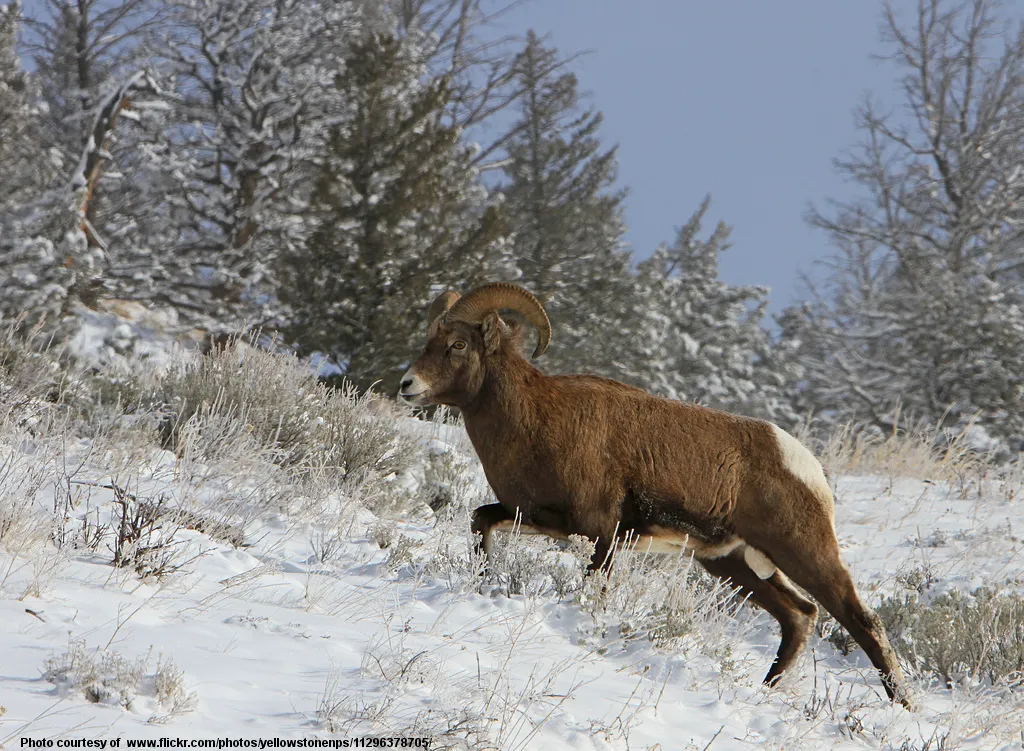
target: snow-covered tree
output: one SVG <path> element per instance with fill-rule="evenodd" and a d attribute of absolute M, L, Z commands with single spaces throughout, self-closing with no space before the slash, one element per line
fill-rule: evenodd
<path fill-rule="evenodd" d="M 47 190 L 47 166 L 40 138 L 41 117 L 35 80 L 23 70 L 17 54 L 20 14 L 19 4 L 0 6 L 0 170 L 4 174 L 0 191 L 0 321 L 8 322 L 24 318 L 33 324 L 48 317 L 51 322 L 59 320 L 66 298 L 79 270 L 71 268 L 65 259 L 80 257 L 86 247 L 84 234 L 74 224 L 73 196 L 69 190 L 58 194 Z"/>
<path fill-rule="evenodd" d="M 698 237 L 710 202 L 708 198 L 679 231 L 673 245 L 663 245 L 637 267 L 629 353 L 622 361 L 626 379 L 671 398 L 696 401 L 709 406 L 766 417 L 788 423 L 795 421 L 784 394 L 784 379 L 777 362 L 769 334 L 761 325 L 766 304 L 766 288 L 728 285 L 719 278 L 719 254 L 728 248 L 729 227 L 720 222 L 707 240 Z"/>
<path fill-rule="evenodd" d="M 7 288 L 33 317 L 48 311 L 51 320 L 65 320 L 80 302 L 90 306 L 113 290 L 110 284 L 111 264 L 126 247 L 138 251 L 137 225 L 146 207 L 137 199 L 148 187 L 131 172 L 138 160 L 137 134 L 132 132 L 156 94 L 155 81 L 141 69 L 141 41 L 160 17 L 159 4 L 149 0 L 46 0 L 33 4 L 26 22 L 25 49 L 33 61 L 33 147 L 29 149 L 35 172 L 36 192 L 8 213 L 7 259 L 20 269 Z"/>
<path fill-rule="evenodd" d="M 519 281 L 544 301 L 556 332 L 544 366 L 559 372 L 583 370 L 615 377 L 618 370 L 596 342 L 609 340 L 623 333 L 622 311 L 629 288 L 629 256 L 624 246 L 623 202 L 626 191 L 615 187 L 617 168 L 615 147 L 603 149 L 598 134 L 603 119 L 600 113 L 580 106 L 577 77 L 565 70 L 556 52 L 531 31 L 513 69 L 523 94 L 518 101 L 519 116 L 510 132 L 501 189 L 513 234 L 514 258 L 521 274 Z"/>
<path fill-rule="evenodd" d="M 40 137 L 51 161 L 58 165 L 63 179 L 73 171 L 89 138 L 96 110 L 101 100 L 142 67 L 140 45 L 144 35 L 160 20 L 160 5 L 154 0 L 42 0 L 33 4 L 27 20 L 26 48 L 35 63 L 34 78 L 45 106 L 39 123 Z M 88 206 L 89 220 L 98 228 L 105 204 L 117 201 L 116 188 L 98 190 Z M 118 146 L 116 141 L 109 144 L 111 153 L 116 154 Z M 103 178 L 114 183 L 118 177 L 114 175 Z"/>
<path fill-rule="evenodd" d="M 427 304 L 440 287 L 452 286 L 463 289 L 502 271 L 505 224 L 499 207 L 487 203 L 487 194 L 471 165 L 473 152 L 447 118 L 447 79 L 430 75 L 414 39 L 374 31 L 352 46 L 334 82 L 336 99 L 343 104 L 329 130 L 326 151 L 313 185 L 311 214 L 317 223 L 306 244 L 281 257 L 276 294 L 285 307 L 285 335 L 305 354 L 324 354 L 351 379 L 364 387 L 380 381 L 383 389 L 391 392 L 423 335 Z"/>
<path fill-rule="evenodd" d="M 88 130 L 89 135 L 73 170 L 66 180 L 46 189 L 0 216 L 0 278 L 0 310 L 5 317 L 28 316 L 30 320 L 49 320 L 51 326 L 61 325 L 71 318 L 79 304 L 92 302 L 101 288 L 106 258 L 106 246 L 89 220 L 89 204 L 97 192 L 97 186 L 109 161 L 109 145 L 119 119 L 132 97 L 142 97 L 155 91 L 153 80 L 141 72 L 129 78 L 98 102 Z"/>
<path fill-rule="evenodd" d="M 837 249 L 830 284 L 805 310 L 792 315 L 799 326 L 806 380 L 805 400 L 819 412 L 837 419 L 890 430 L 898 411 L 950 427 L 963 426 L 977 414 L 982 428 L 1017 449 L 1024 435 L 1024 139 L 1024 23 L 998 16 L 999 5 L 991 0 L 954 3 L 943 0 L 921 0 L 906 20 L 887 5 L 885 29 L 909 116 L 882 113 L 869 101 L 857 113 L 862 138 L 850 155 L 837 161 L 838 169 L 863 189 L 857 199 L 811 215 L 810 222 L 826 231 Z"/>
<path fill-rule="evenodd" d="M 518 0 L 363 0 L 380 14 L 391 12 L 399 37 L 410 35 L 417 39 L 430 75 L 443 77 L 449 82 L 448 115 L 478 146 L 473 155 L 473 164 L 483 172 L 498 169 L 503 159 L 503 150 L 515 130 L 508 125 L 507 114 L 524 94 L 523 81 L 516 68 L 523 42 L 519 35 L 499 33 L 502 17 L 519 4 Z M 566 60 L 558 60 L 557 65 L 564 65 Z"/>
<path fill-rule="evenodd" d="M 158 301 L 172 304 L 202 325 L 210 327 L 260 322 L 272 317 L 274 299 L 265 288 L 277 254 L 300 246 L 307 234 L 310 178 L 323 150 L 326 120 L 335 101 L 330 80 L 361 21 L 349 2 L 311 3 L 300 0 L 170 0 L 152 51 L 153 69 L 158 73 L 171 106 L 159 138 L 147 145 L 155 169 L 147 181 L 154 195 L 144 244 L 160 251 L 155 269 L 163 281 L 152 285 Z"/>

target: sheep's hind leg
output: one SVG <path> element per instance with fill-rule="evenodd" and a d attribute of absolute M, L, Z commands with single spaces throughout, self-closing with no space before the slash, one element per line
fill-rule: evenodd
<path fill-rule="evenodd" d="M 796 590 L 781 571 L 777 571 L 767 579 L 760 579 L 745 561 L 740 550 L 727 556 L 713 559 L 697 559 L 708 572 L 732 584 L 742 597 L 747 597 L 766 611 L 781 624 L 781 641 L 777 654 L 763 682 L 773 686 L 785 671 L 791 667 L 805 647 L 817 617 L 817 607 Z"/>
<path fill-rule="evenodd" d="M 770 530 L 763 530 L 762 549 L 766 551 L 776 565 L 802 587 L 844 627 L 864 650 L 874 666 L 880 673 L 885 690 L 891 700 L 901 702 L 908 710 L 913 707 L 898 660 L 887 638 L 883 624 L 877 615 L 861 601 L 849 572 L 841 560 L 838 543 L 833 532 L 831 520 L 823 515 L 816 517 L 809 514 L 804 518 L 800 536 L 787 540 L 783 534 L 772 535 Z"/>

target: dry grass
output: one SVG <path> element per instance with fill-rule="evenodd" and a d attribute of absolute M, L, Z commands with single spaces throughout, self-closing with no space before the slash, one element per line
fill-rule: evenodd
<path fill-rule="evenodd" d="M 401 424 L 398 411 L 374 395 L 326 388 L 307 365 L 291 356 L 254 349 L 228 348 L 204 356 L 186 355 L 169 368 L 145 361 L 129 371 L 119 362 L 75 375 L 56 354 L 10 331 L 0 338 L 0 551 L 6 554 L 0 576 L 0 589 L 18 572 L 33 571 L 31 591 L 40 592 L 64 559 L 111 550 L 113 565 L 143 577 L 161 579 L 191 563 L 196 553 L 182 542 L 182 530 L 200 531 L 214 541 L 240 547 L 258 539 L 267 520 L 283 514 L 300 530 L 315 520 L 328 535 L 319 540 L 319 554 L 328 559 L 341 542 L 346 524 L 359 507 L 387 514 L 410 504 L 424 506 L 405 475 L 423 459 L 421 441 Z M 397 567 L 411 560 L 411 552 L 404 543 L 393 550 L 392 563 Z M 134 488 L 139 483 L 160 485 L 159 493 Z M 33 382 L 32 373 L 54 375 Z M 175 456 L 160 449 L 172 445 Z"/>
<path fill-rule="evenodd" d="M 906 477 L 937 482 L 966 483 L 985 476 L 990 469 L 990 457 L 977 451 L 969 445 L 966 432 L 953 432 L 923 421 L 901 423 L 898 414 L 893 429 L 885 434 L 848 423 L 833 430 L 823 438 L 815 434 L 809 422 L 804 422 L 794 434 L 816 454 L 829 476 L 834 478 L 840 475 L 872 475 L 892 477 Z"/>

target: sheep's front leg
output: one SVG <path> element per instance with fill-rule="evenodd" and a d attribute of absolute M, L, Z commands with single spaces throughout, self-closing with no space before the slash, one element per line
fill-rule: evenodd
<path fill-rule="evenodd" d="M 539 525 L 535 520 L 524 521 L 518 511 L 510 511 L 499 502 L 479 507 L 472 514 L 471 531 L 480 535 L 480 541 L 476 543 L 475 550 L 478 555 L 482 552 L 486 556 L 488 565 L 492 558 L 493 535 L 495 531 L 514 531 L 521 535 L 545 535 L 554 539 L 567 540 L 567 535 L 562 532 L 560 527 Z"/>
<path fill-rule="evenodd" d="M 515 514 L 511 513 L 500 502 L 479 507 L 472 513 L 471 532 L 481 535 L 480 541 L 476 543 L 475 549 L 477 554 L 483 553 L 490 563 L 493 542 L 492 537 L 494 529 L 511 528 L 515 521 Z"/>

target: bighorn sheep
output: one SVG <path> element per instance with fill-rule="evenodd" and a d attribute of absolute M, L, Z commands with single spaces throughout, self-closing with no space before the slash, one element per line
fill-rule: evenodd
<path fill-rule="evenodd" d="M 819 461 L 796 439 L 772 423 L 660 398 L 616 381 L 587 375 L 545 376 L 521 354 L 521 327 L 498 316 L 501 309 L 518 311 L 539 333 L 534 359 L 544 352 L 551 338 L 550 322 L 540 302 L 521 286 L 493 282 L 463 297 L 446 291 L 429 308 L 428 344 L 401 381 L 400 397 L 412 405 L 445 404 L 461 408 L 467 431 L 498 502 L 475 509 L 472 526 L 489 555 L 493 530 L 510 528 L 520 514 L 523 530 L 563 539 L 574 533 L 596 542 L 592 571 L 605 565 L 613 538 L 631 533 L 643 551 L 691 553 L 710 573 L 726 580 L 777 619 L 781 627 L 781 646 L 764 682 L 772 685 L 798 658 L 816 621 L 817 609 L 790 581 L 805 589 L 849 631 L 881 674 L 889 698 L 910 706 L 901 671 L 878 616 L 862 603 L 841 557 L 834 529 L 833 498 Z"/>

